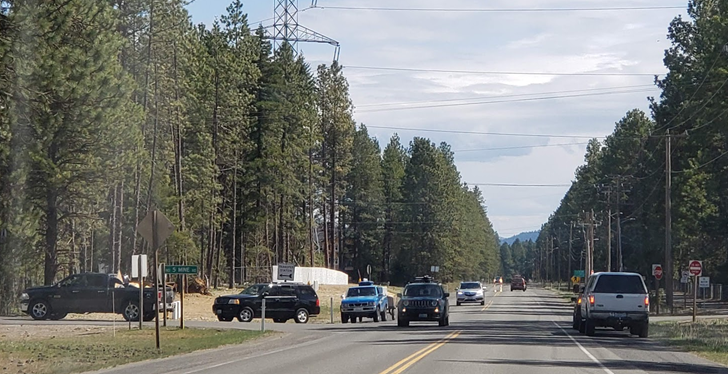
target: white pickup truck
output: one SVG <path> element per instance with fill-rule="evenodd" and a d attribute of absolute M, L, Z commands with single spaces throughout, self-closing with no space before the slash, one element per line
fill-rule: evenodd
<path fill-rule="evenodd" d="M 637 335 L 643 338 L 648 337 L 649 313 L 649 296 L 641 274 L 636 273 L 614 272 L 602 272 L 591 275 L 588 280 L 583 293 L 580 312 L 581 320 L 578 327 L 580 332 L 590 336 L 594 336 L 596 327 L 611 327 L 618 331 L 627 326 L 630 330 L 630 334 Z"/>

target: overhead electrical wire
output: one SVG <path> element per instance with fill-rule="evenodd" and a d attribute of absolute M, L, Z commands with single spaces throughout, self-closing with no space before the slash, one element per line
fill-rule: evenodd
<path fill-rule="evenodd" d="M 539 148 L 548 147 L 567 146 L 571 146 L 586 145 L 589 143 L 582 142 L 577 143 L 563 143 L 555 144 L 533 145 L 516 146 L 506 147 L 484 148 L 477 149 L 473 149 L 453 150 L 452 152 L 456 153 L 471 152 L 489 151 L 504 150 L 522 149 Z"/>
<path fill-rule="evenodd" d="M 357 113 L 369 113 L 421 109 L 427 109 L 447 107 L 455 107 L 492 104 L 537 101 L 560 99 L 568 98 L 601 96 L 618 94 L 641 93 L 647 93 L 654 92 L 654 89 L 634 89 L 632 90 L 628 90 L 605 92 L 562 95 L 548 96 L 528 98 L 496 100 L 474 102 L 462 103 L 438 104 L 404 107 L 380 108 L 356 110 Z"/>
<path fill-rule="evenodd" d="M 472 131 L 454 130 L 431 129 L 399 127 L 391 126 L 385 126 L 367 125 L 367 128 L 374 128 L 394 130 L 413 131 L 460 134 L 481 135 L 499 136 L 522 137 L 553 138 L 593 139 L 604 139 L 604 136 L 580 135 L 552 134 L 540 134 L 518 133 L 487 132 Z M 631 138 L 642 139 L 639 137 L 628 137 Z"/>
<path fill-rule="evenodd" d="M 648 73 L 606 72 L 602 73 L 594 72 L 551 72 L 519 71 L 487 71 L 465 70 L 432 69 L 418 68 L 388 67 L 349 65 L 345 65 L 344 69 L 372 70 L 395 71 L 416 72 L 439 73 L 462 74 L 493 75 L 524 75 L 547 76 L 649 76 L 651 77 L 663 75 L 666 73 Z"/>
<path fill-rule="evenodd" d="M 416 12 L 438 12 L 461 13 L 523 13 L 546 12 L 592 12 L 615 11 L 638 11 L 687 9 L 685 6 L 646 6 L 624 7 L 590 7 L 546 8 L 408 8 L 386 7 L 365 7 L 343 6 L 322 6 L 316 5 L 315 8 L 326 10 L 352 10 L 375 11 L 393 11 Z"/>
<path fill-rule="evenodd" d="M 501 187 L 545 187 L 550 188 L 559 187 L 568 187 L 572 184 L 530 184 L 508 183 L 466 183 L 467 184 L 473 186 Z"/>

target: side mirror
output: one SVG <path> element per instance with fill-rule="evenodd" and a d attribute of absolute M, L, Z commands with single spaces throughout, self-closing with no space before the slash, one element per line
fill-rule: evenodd
<path fill-rule="evenodd" d="M 265 297 L 269 295 L 269 292 L 266 291 L 264 292 L 259 296 L 264 297 Z"/>
<path fill-rule="evenodd" d="M 397 293 L 397 297 L 400 298 L 402 297 L 402 293 Z"/>
<path fill-rule="evenodd" d="M 341 297 L 339 298 L 344 299 L 345 297 L 345 295 L 343 294 L 339 296 Z"/>
<path fill-rule="evenodd" d="M 449 292 L 445 292 L 444 294 L 444 298 L 446 298 L 450 297 L 450 293 Z"/>

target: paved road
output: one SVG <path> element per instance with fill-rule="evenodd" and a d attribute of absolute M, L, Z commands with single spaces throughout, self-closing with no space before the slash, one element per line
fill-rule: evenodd
<path fill-rule="evenodd" d="M 134 364 L 100 372 L 117 374 L 133 372 L 182 374 L 203 373 L 231 374 L 236 373 L 372 373 L 389 374 L 412 373 L 525 373 L 530 374 L 539 373 L 728 373 L 728 369 L 686 353 L 678 352 L 648 340 L 629 336 L 625 331 L 597 330 L 597 337 L 585 337 L 570 329 L 570 306 L 560 298 L 544 290 L 530 289 L 526 292 L 504 292 L 494 296 L 490 292 L 487 305 L 453 306 L 450 326 L 443 328 L 431 323 L 413 323 L 410 328 L 397 328 L 394 322 L 326 325 L 266 324 L 285 333 L 255 343 L 160 360 Z M 189 322 L 191 326 L 221 326 L 250 329 L 259 328 L 254 324 Z"/>

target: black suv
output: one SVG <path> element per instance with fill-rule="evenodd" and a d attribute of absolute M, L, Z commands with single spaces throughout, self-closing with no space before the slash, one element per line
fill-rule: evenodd
<path fill-rule="evenodd" d="M 428 276 L 418 278 L 405 286 L 403 293 L 398 295 L 399 299 L 397 307 L 398 311 L 398 326 L 403 327 L 409 326 L 409 321 L 437 321 L 440 326 L 449 326 L 449 293 L 444 291 L 442 285 L 434 281 Z"/>
<path fill-rule="evenodd" d="M 293 319 L 297 323 L 307 323 L 310 317 L 320 314 L 320 301 L 314 289 L 308 285 L 296 283 L 261 283 L 251 285 L 239 294 L 222 296 L 215 299 L 212 309 L 213 313 L 217 315 L 219 321 L 232 321 L 235 317 L 241 322 L 249 322 L 256 318 L 260 318 L 262 314 L 262 304 L 265 297 L 266 310 L 265 317 L 271 318 L 277 323 L 284 323 L 289 319 Z"/>

